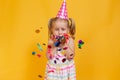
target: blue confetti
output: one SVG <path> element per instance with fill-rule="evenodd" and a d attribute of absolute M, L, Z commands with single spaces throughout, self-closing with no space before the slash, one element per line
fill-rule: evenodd
<path fill-rule="evenodd" d="M 37 52 L 32 52 L 32 55 L 35 55 L 36 53 Z"/>

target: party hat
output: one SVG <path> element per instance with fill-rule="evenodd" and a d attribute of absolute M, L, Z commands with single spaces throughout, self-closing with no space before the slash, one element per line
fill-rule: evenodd
<path fill-rule="evenodd" d="M 57 15 L 58 18 L 67 19 L 68 19 L 67 11 L 66 4 L 66 0 L 64 0 L 59 11 Z"/>

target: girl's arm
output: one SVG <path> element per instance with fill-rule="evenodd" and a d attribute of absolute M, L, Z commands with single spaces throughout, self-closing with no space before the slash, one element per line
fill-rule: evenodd
<path fill-rule="evenodd" d="M 65 51 L 66 57 L 69 61 L 70 60 L 74 58 L 75 54 L 75 53 L 74 40 L 71 38 L 69 38 L 68 43 L 65 44 L 64 47 L 68 47 Z"/>
<path fill-rule="evenodd" d="M 48 60 L 52 59 L 54 52 L 55 54 L 56 48 L 55 46 L 54 48 L 54 41 L 51 39 L 49 39 L 47 49 L 46 56 Z"/>

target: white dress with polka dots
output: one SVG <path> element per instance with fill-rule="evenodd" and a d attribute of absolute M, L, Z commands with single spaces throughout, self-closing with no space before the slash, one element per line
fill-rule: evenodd
<path fill-rule="evenodd" d="M 53 58 L 47 62 L 45 74 L 45 79 L 43 80 L 76 80 L 76 76 L 75 67 L 74 60 L 68 61 L 70 60 L 67 60 L 65 56 L 60 52 L 62 51 L 57 51 L 57 53 L 55 53 Z"/>

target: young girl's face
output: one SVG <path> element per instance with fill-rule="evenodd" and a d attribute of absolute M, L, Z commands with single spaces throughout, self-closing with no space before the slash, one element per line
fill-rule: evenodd
<path fill-rule="evenodd" d="M 68 26 L 67 21 L 61 20 L 57 20 L 53 23 L 52 27 L 52 31 L 53 35 L 59 35 L 60 36 L 64 34 L 64 33 L 68 33 L 69 29 L 68 31 Z"/>

